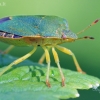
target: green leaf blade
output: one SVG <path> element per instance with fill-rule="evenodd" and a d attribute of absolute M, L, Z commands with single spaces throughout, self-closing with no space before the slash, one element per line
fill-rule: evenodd
<path fill-rule="evenodd" d="M 54 100 L 64 99 L 73 98 L 79 97 L 79 93 L 78 93 L 77 89 L 89 89 L 94 87 L 98 87 L 100 83 L 100 79 L 93 76 L 87 75 L 88 74 L 83 74 L 73 71 L 67 69 L 63 69 L 63 72 L 65 76 L 65 84 L 66 84 L 63 88 L 61 85 L 61 78 L 59 73 L 58 72 L 58 68 L 52 67 L 51 66 L 50 75 L 50 80 L 51 86 L 52 87 L 48 88 L 45 83 L 46 78 L 46 74 L 47 66 L 45 65 L 40 65 L 27 60 L 23 62 L 22 63 L 15 66 L 11 69 L 1 76 L 0 77 L 0 94 L 2 94 L 1 98 L 5 96 L 3 95 L 7 95 L 8 97 L 9 98 L 13 100 L 17 100 L 20 98 L 18 98 L 20 95 L 21 100 L 24 100 L 26 99 L 22 97 L 25 93 L 25 96 L 26 98 L 31 97 L 30 100 L 36 99 L 34 100 L 40 100 L 40 96 L 44 100 L 44 98 L 48 98 L 48 100 L 50 99 L 50 97 L 54 98 Z M 9 56 L 9 55 L 1 59 L 6 60 L 7 60 Z M 9 59 L 7 63 L 12 61 L 13 57 L 12 56 L 11 61 L 9 57 Z M 2 67 L 1 69 L 0 67 L 0 73 L 4 68 L 6 67 Z M 15 96 L 11 98 L 9 97 L 10 95 L 14 95 Z M 28 64 L 25 63 L 28 62 Z M 29 95 L 33 94 L 32 95 L 32 96 Z M 27 94 L 28 97 L 26 97 Z M 8 95 L 6 94 L 9 94 L 9 96 Z M 29 64 L 30 63 L 32 64 Z M 21 95 L 22 93 L 22 96 Z"/>

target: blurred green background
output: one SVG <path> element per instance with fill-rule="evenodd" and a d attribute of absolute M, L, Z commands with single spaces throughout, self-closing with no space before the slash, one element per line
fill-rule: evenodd
<path fill-rule="evenodd" d="M 99 18 L 100 18 L 100 0 L 0 0 L 0 18 L 7 16 L 18 15 L 54 15 L 62 17 L 67 19 L 68 22 L 71 30 L 76 33 L 83 29 L 84 28 L 96 19 Z M 88 74 L 96 76 L 100 78 L 100 35 L 100 22 L 98 23 L 85 32 L 79 35 L 79 37 L 88 36 L 92 36 L 96 39 L 92 40 L 79 40 L 75 42 L 62 44 L 62 46 L 66 47 L 73 51 L 76 56 L 79 63 L 82 69 Z M 61 65 L 63 68 L 67 68 L 72 70 L 76 70 L 71 56 L 65 54 L 57 50 L 57 51 L 59 55 Z M 79 91 L 81 96 L 80 97 L 75 99 L 76 100 L 86 100 L 90 99 L 92 100 L 97 99 L 95 100 L 100 100 L 100 95 L 99 91 L 93 91 L 92 89 L 88 91 L 85 90 Z M 11 55 L 20 57 L 21 56 L 22 56 L 28 52 L 33 48 L 31 47 L 15 47 L 10 53 Z M 35 54 L 28 58 L 35 62 L 37 62 L 42 54 L 43 52 L 43 51 L 40 46 L 35 53 Z M 9 45 L 0 42 L 0 50 L 5 50 Z M 56 66 L 53 57 L 50 51 L 51 57 L 51 65 Z"/>

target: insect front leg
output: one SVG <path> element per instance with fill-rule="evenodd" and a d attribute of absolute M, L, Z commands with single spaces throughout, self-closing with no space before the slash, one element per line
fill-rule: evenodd
<path fill-rule="evenodd" d="M 49 82 L 49 78 L 50 66 L 50 56 L 48 51 L 46 47 L 44 46 L 41 47 L 44 49 L 46 58 L 47 66 L 47 71 L 46 80 L 46 84 L 48 87 L 52 87 L 51 86 Z"/>
<path fill-rule="evenodd" d="M 56 63 L 60 72 L 61 77 L 62 81 L 62 86 L 65 86 L 65 79 L 64 75 L 60 66 L 59 59 L 57 52 L 56 52 L 54 47 L 52 47 L 52 52 Z"/>
<path fill-rule="evenodd" d="M 0 71 L 0 76 L 11 68 L 12 66 L 17 64 L 23 61 L 29 57 L 36 51 L 37 47 L 36 45 L 33 50 L 22 57 L 14 61 L 5 68 L 4 69 L 1 73 Z"/>
<path fill-rule="evenodd" d="M 56 45 L 55 47 L 59 50 L 67 54 L 71 55 L 74 61 L 77 71 L 81 73 L 85 73 L 85 72 L 81 70 L 83 69 L 81 69 L 75 56 L 70 50 L 64 47 Z"/>

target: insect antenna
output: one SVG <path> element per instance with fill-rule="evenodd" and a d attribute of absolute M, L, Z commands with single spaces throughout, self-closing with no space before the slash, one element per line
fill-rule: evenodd
<path fill-rule="evenodd" d="M 75 40 L 85 39 L 89 39 L 93 40 L 94 38 L 95 37 L 86 36 L 82 37 Z"/>
<path fill-rule="evenodd" d="M 88 29 L 92 26 L 96 24 L 100 19 L 100 18 L 98 19 L 93 22 L 88 26 L 79 32 L 76 34 L 78 34 L 82 33 Z"/>

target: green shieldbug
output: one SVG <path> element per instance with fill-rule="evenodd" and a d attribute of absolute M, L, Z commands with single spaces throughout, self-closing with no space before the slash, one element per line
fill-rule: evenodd
<path fill-rule="evenodd" d="M 67 42 L 74 42 L 75 40 L 84 39 L 93 39 L 92 37 L 84 36 L 86 37 L 78 38 L 77 35 L 70 30 L 67 22 L 65 19 L 55 16 L 37 15 L 29 15 L 27 16 L 15 16 L 7 17 L 0 19 L 0 41 L 16 46 L 34 46 L 33 50 L 22 57 L 16 60 L 10 64 L 1 72 L 0 71 L 0 76 L 12 67 L 12 66 L 17 64 L 21 62 L 29 57 L 36 51 L 37 47 L 37 46 L 41 46 L 44 49 L 46 58 L 47 65 L 47 69 L 46 84 L 49 88 L 50 86 L 49 79 L 50 61 L 50 56 L 47 47 L 48 47 L 52 48 L 52 52 L 56 63 L 59 69 L 61 76 L 62 82 L 62 86 L 66 85 L 65 84 L 65 79 L 63 73 L 61 69 L 57 52 L 55 51 L 55 47 L 56 48 L 61 51 L 67 54 L 72 56 L 73 59 L 76 66 L 77 71 L 83 73 L 84 73 L 80 67 L 78 63 L 74 54 L 68 49 L 64 47 L 58 45 Z M 83 32 L 89 28 L 91 26 L 97 23 L 100 19 L 97 19 L 91 24 L 83 30 L 78 33 L 79 34 Z"/>

